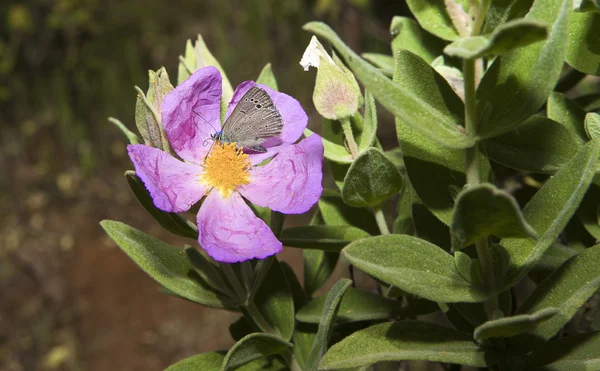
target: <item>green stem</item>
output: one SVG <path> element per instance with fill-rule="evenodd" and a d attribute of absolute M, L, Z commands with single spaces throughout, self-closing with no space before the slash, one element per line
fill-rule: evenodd
<path fill-rule="evenodd" d="M 288 350 L 281 354 L 284 359 L 290 370 L 291 371 L 302 371 L 302 369 L 298 363 L 290 350 Z"/>
<path fill-rule="evenodd" d="M 464 89 L 465 105 L 465 128 L 469 136 L 477 136 L 477 125 L 475 91 L 475 60 L 469 59 L 465 59 L 463 63 Z M 477 145 L 466 149 L 466 156 L 465 160 L 467 183 L 469 185 L 476 185 L 480 183 L 479 167 L 477 161 Z"/>
<path fill-rule="evenodd" d="M 276 237 L 279 237 L 283 229 L 284 224 L 285 220 L 285 214 L 271 210 L 270 225 L 270 227 L 272 231 Z"/>
<path fill-rule="evenodd" d="M 343 118 L 345 119 L 340 119 L 340 123 L 341 123 L 346 142 L 352 158 L 355 159 L 358 155 L 358 148 L 355 140 L 353 135 L 351 123 L 348 118 Z"/>
<path fill-rule="evenodd" d="M 381 207 L 382 206 L 378 206 L 373 208 L 376 222 L 381 234 L 384 235 L 389 235 L 390 233 L 386 219 Z"/>
<path fill-rule="evenodd" d="M 490 4 L 490 0 L 481 0 L 477 14 L 474 22 L 471 29 L 471 36 L 476 36 L 480 34 L 481 30 L 482 27 L 486 17 L 486 14 Z"/>
<path fill-rule="evenodd" d="M 485 237 L 476 241 L 476 247 L 479 260 L 481 265 L 483 278 L 486 290 L 492 293 L 495 289 L 495 278 L 493 261 L 487 237 Z M 489 319 L 494 319 L 494 314 L 498 309 L 498 298 L 496 294 L 492 294 L 485 304 L 487 314 Z"/>
<path fill-rule="evenodd" d="M 220 264 L 221 267 L 228 281 L 231 285 L 239 298 L 243 303 L 246 299 L 246 292 L 242 285 L 241 285 L 239 280 L 233 269 L 231 264 Z"/>

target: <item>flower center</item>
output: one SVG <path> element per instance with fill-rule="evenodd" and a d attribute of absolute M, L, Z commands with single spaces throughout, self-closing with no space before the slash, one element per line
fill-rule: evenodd
<path fill-rule="evenodd" d="M 235 143 L 224 143 L 216 140 L 203 164 L 204 171 L 200 178 L 201 182 L 218 190 L 222 197 L 228 197 L 240 185 L 248 184 L 250 180 L 249 171 L 251 164 L 247 154 L 244 154 L 241 148 L 237 148 Z"/>

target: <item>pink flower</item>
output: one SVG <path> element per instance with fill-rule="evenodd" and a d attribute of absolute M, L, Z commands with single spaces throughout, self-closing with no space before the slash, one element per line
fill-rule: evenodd
<path fill-rule="evenodd" d="M 262 259 L 282 251 L 282 243 L 278 241 L 266 223 L 256 217 L 243 198 L 257 205 L 288 214 L 305 213 L 316 203 L 322 192 L 322 169 L 323 147 L 321 138 L 314 134 L 296 144 L 307 124 L 307 116 L 298 101 L 288 95 L 274 91 L 266 86 L 258 85 L 268 93 L 284 120 L 283 133 L 262 143 L 268 152 L 256 154 L 245 153 L 233 144 L 220 144 L 204 145 L 210 135 L 221 129 L 220 115 L 221 75 L 217 69 L 211 66 L 199 70 L 165 96 L 162 106 L 162 122 L 168 138 L 175 152 L 182 158 L 183 162 L 156 148 L 138 144 L 128 146 L 128 152 L 137 173 L 150 193 L 157 208 L 169 212 L 183 212 L 205 197 L 197 216 L 200 246 L 217 261 L 231 263 L 257 258 Z M 228 107 L 227 117 L 246 91 L 258 84 L 248 80 L 238 86 Z M 264 166 L 256 166 L 268 158 L 273 159 Z M 193 111 L 198 112 L 203 118 L 198 117 Z"/>

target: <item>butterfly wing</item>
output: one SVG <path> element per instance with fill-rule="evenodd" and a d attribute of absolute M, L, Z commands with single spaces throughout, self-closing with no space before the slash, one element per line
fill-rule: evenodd
<path fill-rule="evenodd" d="M 266 139 L 281 134 L 283 127 L 283 121 L 281 115 L 277 109 L 266 91 L 258 87 L 253 87 L 244 94 L 223 126 L 222 135 L 223 140 L 227 142 L 236 142 L 239 147 L 245 147 L 262 152 L 266 151 L 261 145 Z"/>

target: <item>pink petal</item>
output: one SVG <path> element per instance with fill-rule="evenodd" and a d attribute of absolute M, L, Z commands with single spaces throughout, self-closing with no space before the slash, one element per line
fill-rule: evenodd
<path fill-rule="evenodd" d="M 306 212 L 317 202 L 323 190 L 322 183 L 322 174 L 323 146 L 321 138 L 317 135 L 312 135 L 297 144 L 291 145 L 284 149 L 270 162 L 266 165 L 252 168 L 250 183 L 239 188 L 239 192 L 254 204 L 287 214 L 297 214 Z"/>
<path fill-rule="evenodd" d="M 235 192 L 227 198 L 221 198 L 219 193 L 214 191 L 209 193 L 202 205 L 197 216 L 199 235 L 199 244 L 209 255 L 217 261 L 228 263 L 233 263 L 248 260 L 255 258 L 262 259 L 282 251 L 282 243 L 278 241 L 266 223 L 255 215 L 239 194 Z"/>
<path fill-rule="evenodd" d="M 215 67 L 209 66 L 197 71 L 165 96 L 162 106 L 162 123 L 168 138 L 173 148 L 178 155 L 185 160 L 200 164 L 211 145 L 210 135 L 220 130 L 221 75 Z"/>
<path fill-rule="evenodd" d="M 282 144 L 274 147 L 266 148 L 268 152 L 262 153 L 248 153 L 250 161 L 253 166 L 257 165 L 270 158 L 274 156 L 287 147 L 291 145 L 289 144 Z"/>
<path fill-rule="evenodd" d="M 229 116 L 239 101 L 248 90 L 254 86 L 258 86 L 266 91 L 270 96 L 281 115 L 284 123 L 283 131 L 279 136 L 267 139 L 263 144 L 265 148 L 277 146 L 282 143 L 287 143 L 291 144 L 297 141 L 301 136 L 307 126 L 308 118 L 300 103 L 294 98 L 286 94 L 275 91 L 264 85 L 256 83 L 252 81 L 247 81 L 240 84 L 236 89 L 229 105 L 226 117 L 230 117 Z"/>
<path fill-rule="evenodd" d="M 136 173 L 141 179 L 149 192 L 157 208 L 167 212 L 182 212 L 186 211 L 203 197 L 208 189 L 199 182 L 199 177 L 202 172 L 202 168 L 194 164 L 181 162 L 162 150 L 144 145 L 127 145 L 130 158 L 134 165 Z"/>

